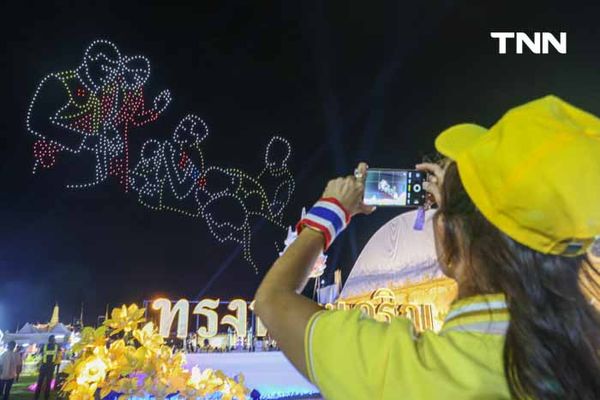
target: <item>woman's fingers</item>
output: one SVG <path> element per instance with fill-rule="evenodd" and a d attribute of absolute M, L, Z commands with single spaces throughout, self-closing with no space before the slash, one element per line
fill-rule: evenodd
<path fill-rule="evenodd" d="M 374 212 L 377 208 L 376 206 L 364 205 L 366 204 L 362 203 L 361 202 L 360 211 L 359 213 L 363 214 L 368 215 Z"/>
<path fill-rule="evenodd" d="M 366 178 L 368 166 L 365 162 L 360 162 L 355 170 L 355 177 L 359 193 L 358 204 L 359 202 L 358 210 L 357 214 L 363 214 L 368 215 L 375 211 L 377 207 L 366 205 L 363 202 Z"/>
<path fill-rule="evenodd" d="M 368 166 L 366 163 L 362 162 L 361 163 L 360 162 L 355 170 L 355 178 L 359 181 L 365 183 Z"/>
<path fill-rule="evenodd" d="M 436 204 L 440 205 L 441 197 L 441 193 L 439 185 L 431 183 L 432 182 L 423 182 L 423 187 L 426 191 L 432 195 L 434 199 Z"/>
<path fill-rule="evenodd" d="M 323 197 L 334 197 L 342 204 L 351 215 L 362 214 L 371 214 L 375 209 L 375 207 L 364 205 L 363 201 L 366 176 L 368 167 L 366 163 L 360 162 L 352 175 L 337 178 L 329 181 L 323 193 Z"/>
<path fill-rule="evenodd" d="M 441 187 L 443 180 L 444 170 L 440 165 L 433 163 L 421 163 L 416 165 L 416 169 L 430 173 L 427 178 L 427 181 L 423 183 L 423 188 L 434 197 L 435 202 L 439 207 L 441 204 Z"/>
<path fill-rule="evenodd" d="M 436 177 L 438 181 L 442 181 L 444 172 L 441 166 L 435 163 L 421 163 L 416 165 L 416 169 L 419 170 L 425 171 L 431 174 Z"/>

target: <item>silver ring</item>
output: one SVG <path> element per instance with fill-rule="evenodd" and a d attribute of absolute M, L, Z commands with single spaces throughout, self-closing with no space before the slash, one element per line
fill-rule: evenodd
<path fill-rule="evenodd" d="M 361 179 L 363 176 L 363 174 L 359 172 L 358 168 L 357 167 L 354 171 L 354 175 L 356 179 Z"/>

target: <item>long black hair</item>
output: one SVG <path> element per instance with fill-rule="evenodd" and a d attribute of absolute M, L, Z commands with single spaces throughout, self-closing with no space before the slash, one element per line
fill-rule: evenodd
<path fill-rule="evenodd" d="M 464 189 L 455 163 L 451 162 L 446 169 L 442 190 L 442 201 L 435 218 L 443 217 L 443 239 L 441 245 L 441 262 L 447 266 L 459 257 L 467 261 L 470 290 L 483 294 L 501 292 L 505 294 L 511 319 L 507 330 L 503 356 L 505 373 L 511 394 L 515 398 L 556 399 L 600 399 L 600 311 L 593 306 L 600 292 L 600 274 L 586 256 L 568 257 L 543 254 L 518 243 L 496 228 L 481 214 Z"/>

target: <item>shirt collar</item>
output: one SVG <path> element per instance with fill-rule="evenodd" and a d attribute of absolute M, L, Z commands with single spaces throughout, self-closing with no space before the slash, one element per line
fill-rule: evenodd
<path fill-rule="evenodd" d="M 510 317 L 504 294 L 501 293 L 497 294 L 492 294 L 472 296 L 453 302 L 443 324 L 440 334 L 452 331 L 482 333 L 500 335 L 505 335 L 507 329 L 509 324 Z"/>

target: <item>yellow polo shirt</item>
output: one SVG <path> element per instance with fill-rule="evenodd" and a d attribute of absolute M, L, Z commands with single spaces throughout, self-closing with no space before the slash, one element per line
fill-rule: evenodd
<path fill-rule="evenodd" d="M 320 390 L 326 400 L 423 399 L 510 399 L 509 391 L 503 368 L 503 349 L 509 317 L 504 294 L 475 296 L 455 301 L 451 307 L 440 332 L 427 331 L 420 334 L 415 333 L 412 322 L 408 318 L 398 317 L 388 323 L 376 321 L 364 315 L 358 310 L 319 311 L 309 320 L 305 335 L 306 362 L 310 379 Z"/>

